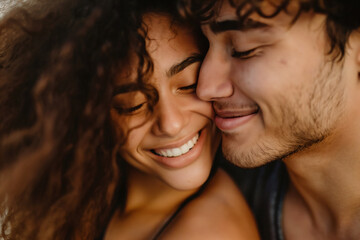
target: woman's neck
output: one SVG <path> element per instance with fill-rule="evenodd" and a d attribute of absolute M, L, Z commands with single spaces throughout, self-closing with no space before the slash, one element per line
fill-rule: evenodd
<path fill-rule="evenodd" d="M 127 177 L 127 193 L 124 211 L 117 210 L 114 214 L 110 222 L 104 239 L 107 240 L 130 239 L 150 239 L 159 231 L 166 221 L 174 212 L 183 201 L 194 192 L 198 190 L 197 189 L 190 191 L 181 191 L 172 188 L 154 176 L 140 171 L 130 166 L 126 169 Z"/>
<path fill-rule="evenodd" d="M 178 190 L 171 187 L 153 175 L 148 174 L 131 167 L 128 168 L 127 185 L 127 198 L 125 210 L 125 214 L 132 211 L 141 209 L 148 210 L 163 212 L 171 212 L 175 208 L 185 199 L 192 194 L 197 191 L 197 189 L 189 190 Z"/>

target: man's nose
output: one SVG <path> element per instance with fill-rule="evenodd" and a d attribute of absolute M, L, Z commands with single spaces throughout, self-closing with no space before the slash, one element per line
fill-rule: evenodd
<path fill-rule="evenodd" d="M 233 87 L 229 77 L 230 69 L 230 63 L 225 54 L 221 54 L 221 49 L 214 50 L 210 47 L 206 56 L 201 66 L 198 82 L 197 89 L 196 91 L 199 98 L 205 101 L 215 101 L 218 99 L 229 97 L 233 94 Z"/>

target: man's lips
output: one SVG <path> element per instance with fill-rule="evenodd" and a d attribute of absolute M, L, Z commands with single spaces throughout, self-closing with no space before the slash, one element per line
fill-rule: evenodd
<path fill-rule="evenodd" d="M 220 110 L 214 109 L 217 117 L 224 118 L 235 118 L 242 117 L 258 113 L 259 109 L 259 107 L 253 108 L 244 109 L 238 110 Z"/>
<path fill-rule="evenodd" d="M 215 109 L 216 116 L 215 117 L 215 123 L 218 128 L 222 131 L 224 132 L 228 132 L 234 130 L 248 122 L 253 117 L 259 112 L 259 107 L 258 106 L 250 108 L 233 110 L 228 110 L 224 109 L 220 110 Z"/>

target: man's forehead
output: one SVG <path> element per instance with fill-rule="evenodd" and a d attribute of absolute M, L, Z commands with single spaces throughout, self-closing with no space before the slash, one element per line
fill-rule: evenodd
<path fill-rule="evenodd" d="M 282 26 L 286 27 L 290 26 L 293 20 L 297 13 L 297 7 L 289 5 L 289 12 L 286 8 L 286 12 L 282 10 L 275 14 L 274 13 L 278 11 L 278 7 L 272 3 L 275 1 L 264 1 L 260 7 L 261 13 L 267 16 L 275 15 L 271 17 L 264 17 L 260 15 L 257 11 L 248 12 L 252 10 L 251 5 L 247 4 L 243 5 L 240 11 L 235 7 L 239 5 L 232 6 L 228 1 L 223 1 L 222 5 L 217 13 L 211 21 L 207 23 L 215 34 L 218 33 L 231 30 L 247 31 L 250 30 L 260 29 L 264 30 L 274 26 Z"/>

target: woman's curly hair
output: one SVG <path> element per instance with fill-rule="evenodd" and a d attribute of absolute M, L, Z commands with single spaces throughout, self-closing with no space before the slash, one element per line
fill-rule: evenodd
<path fill-rule="evenodd" d="M 113 141 L 109 115 L 114 88 L 113 83 L 119 71 L 128 64 L 130 53 L 138 56 L 137 81 L 130 86 L 143 91 L 149 100 L 150 111 L 158 97 L 153 87 L 145 82 L 153 71 L 151 59 L 146 51 L 146 28 L 142 23 L 142 15 L 148 11 L 176 12 L 175 1 L 157 0 L 153 1 L 139 0 L 57 0 L 55 6 L 50 7 L 43 3 L 13 9 L 0 19 L 0 215 L 0 239 L 52 239 L 94 239 L 103 232 L 109 219 L 113 206 L 119 204 L 122 173 L 116 156 L 118 147 L 122 143 Z"/>
<path fill-rule="evenodd" d="M 360 1 L 328 0 L 179 0 L 178 5 L 179 12 L 187 19 L 197 22 L 205 22 L 210 21 L 216 15 L 224 1 L 228 1 L 236 10 L 240 21 L 245 21 L 252 13 L 256 13 L 260 16 L 266 18 L 271 18 L 277 16 L 281 11 L 288 12 L 288 6 L 292 3 L 296 2 L 298 5 L 297 12 L 294 17 L 293 22 L 295 22 L 301 13 L 312 11 L 326 15 L 326 22 L 325 26 L 330 46 L 330 50 L 329 53 L 333 53 L 335 59 L 341 60 L 345 53 L 346 44 L 351 33 L 360 28 L 360 19 L 359 15 L 360 9 Z M 270 13 L 265 13 L 262 8 L 264 2 L 268 2 L 274 6 L 274 11 Z"/>

